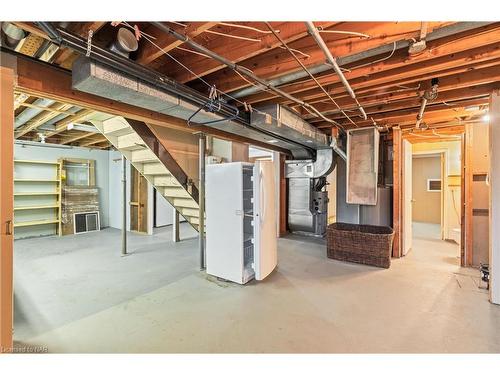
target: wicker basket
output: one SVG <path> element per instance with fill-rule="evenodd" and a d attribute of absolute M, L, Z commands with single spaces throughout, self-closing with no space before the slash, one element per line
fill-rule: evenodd
<path fill-rule="evenodd" d="M 361 225 L 342 223 L 333 223 L 328 226 L 327 233 L 327 256 L 333 259 L 358 263 L 385 268 L 389 268 L 394 234 L 392 228 L 383 226 Z"/>

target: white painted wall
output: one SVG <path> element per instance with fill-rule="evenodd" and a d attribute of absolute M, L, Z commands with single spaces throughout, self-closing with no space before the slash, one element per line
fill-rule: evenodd
<path fill-rule="evenodd" d="M 444 239 L 452 239 L 456 237 L 454 231 L 460 228 L 460 215 L 457 215 L 457 209 L 460 214 L 461 190 L 460 186 L 449 186 L 449 176 L 461 176 L 461 141 L 448 141 L 446 142 L 424 143 L 419 143 L 413 144 L 413 153 L 417 154 L 437 152 L 446 152 L 446 169 L 445 173 L 442 177 L 444 190 L 444 216 L 443 220 L 444 234 Z"/>
<path fill-rule="evenodd" d="M 108 151 L 109 175 L 109 185 L 108 196 L 110 216 L 109 222 L 109 226 L 114 228 L 121 229 L 122 227 L 122 191 L 121 172 L 122 168 L 121 155 L 118 151 Z M 127 189 L 128 197 L 129 195 L 129 189 Z M 129 227 L 129 222 L 127 226 Z"/>
<path fill-rule="evenodd" d="M 109 192 L 109 152 L 105 150 L 100 150 L 76 147 L 69 148 L 34 146 L 36 145 L 26 145 L 14 144 L 14 159 L 21 159 L 47 161 L 56 161 L 60 158 L 73 158 L 90 159 L 95 160 L 96 185 L 99 190 L 100 212 L 101 227 L 106 227 L 110 225 L 110 209 L 108 196 Z"/>
<path fill-rule="evenodd" d="M 159 227 L 173 224 L 173 215 L 174 209 L 162 195 L 156 191 L 156 226 Z"/>

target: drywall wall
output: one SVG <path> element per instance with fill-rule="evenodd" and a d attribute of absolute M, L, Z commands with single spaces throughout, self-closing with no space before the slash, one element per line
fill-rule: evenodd
<path fill-rule="evenodd" d="M 412 221 L 441 224 L 441 191 L 428 191 L 427 186 L 428 179 L 441 179 L 441 160 L 440 156 L 422 157 L 415 157 L 414 155 L 412 169 L 412 197 L 413 201 L 412 214 Z"/>
<path fill-rule="evenodd" d="M 223 140 L 215 137 L 209 137 L 211 138 L 206 140 L 212 144 L 209 145 L 210 149 L 210 156 L 216 156 L 222 158 L 222 162 L 232 162 L 232 146 L 230 141 Z"/>
<path fill-rule="evenodd" d="M 109 159 L 109 152 L 105 150 L 100 150 L 76 147 L 69 148 L 63 147 L 49 147 L 45 146 L 14 144 L 14 158 L 18 159 L 48 161 L 56 161 L 60 158 L 73 158 L 90 159 L 95 160 L 95 168 L 96 186 L 99 191 L 100 217 L 101 227 L 105 227 L 109 226 L 110 219 L 109 200 Z M 26 227 L 29 229 L 23 228 L 23 237 L 29 237 L 47 234 L 39 230 L 41 228 L 31 227 Z"/>
<path fill-rule="evenodd" d="M 455 239 L 457 234 L 452 231 L 460 228 L 461 187 L 455 182 L 460 180 L 461 172 L 461 140 L 452 141 L 429 143 L 419 143 L 413 144 L 413 154 L 419 154 L 433 152 L 446 152 L 446 169 L 442 179 L 442 183 L 444 188 L 443 196 L 444 202 L 443 231 L 444 239 Z"/>
<path fill-rule="evenodd" d="M 223 162 L 249 161 L 249 145 L 237 142 L 223 140 L 215 137 L 208 137 L 207 141 L 209 149 L 209 154 L 212 156 L 216 156 L 221 157 Z"/>
<path fill-rule="evenodd" d="M 121 153 L 117 151 L 108 152 L 109 174 L 109 186 L 108 195 L 110 215 L 109 226 L 114 228 L 121 229 L 122 227 L 122 170 Z M 129 187 L 127 187 L 127 203 L 129 199 L 130 194 Z M 131 171 L 127 170 L 127 180 L 129 177 Z M 127 228 L 129 228 L 130 222 L 127 223 Z"/>

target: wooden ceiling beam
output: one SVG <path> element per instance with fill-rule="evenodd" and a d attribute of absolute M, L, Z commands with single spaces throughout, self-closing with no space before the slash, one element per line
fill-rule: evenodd
<path fill-rule="evenodd" d="M 77 35 L 82 37 L 86 37 L 91 29 L 94 34 L 103 27 L 107 22 L 86 22 L 84 23 L 79 23 L 70 29 L 70 31 Z M 54 58 L 54 62 L 55 64 L 65 68 L 70 68 L 74 59 L 72 59 L 76 53 L 72 49 L 66 48 L 62 48 L 64 49 L 59 49 Z M 71 60 L 70 64 L 66 63 Z"/>
<path fill-rule="evenodd" d="M 362 82 L 380 80 L 386 78 L 403 78 L 407 76 L 415 76 L 459 66 L 469 65 L 494 59 L 500 57 L 500 33 L 498 28 L 483 35 L 474 35 L 457 43 L 451 43 L 445 40 L 438 40 L 433 42 L 440 42 L 429 46 L 428 52 L 415 57 L 409 57 L 406 50 L 399 51 L 389 59 L 364 66 L 345 73 L 346 77 L 352 85 Z M 288 85 L 281 87 L 286 93 L 293 94 L 311 92 L 317 91 L 315 83 L 310 80 Z M 318 75 L 318 81 L 329 88 L 343 88 L 336 74 L 329 74 Z M 244 98 L 247 102 L 253 104 L 275 98 L 274 94 L 267 92 L 263 92 Z"/>
<path fill-rule="evenodd" d="M 245 37 L 260 40 L 259 42 L 223 37 L 219 37 L 202 44 L 207 48 L 231 61 L 238 63 L 281 46 L 280 41 L 272 34 L 263 34 L 256 31 L 249 31 L 244 34 Z M 202 77 L 222 69 L 226 66 L 219 62 L 210 58 L 186 52 L 181 57 L 176 57 L 194 73 L 191 73 L 175 62 L 171 62 L 162 69 L 163 72 L 179 82 L 184 83 L 196 79 L 196 75 Z M 272 22 L 271 25 L 274 30 L 278 30 L 281 37 L 287 44 L 308 36 L 308 32 L 304 22 Z M 317 22 L 317 27 L 328 28 L 333 26 L 336 22 Z M 239 22 L 244 25 L 253 26 L 256 22 Z M 263 22 L 259 27 L 264 30 L 269 31 Z M 235 28 L 229 32 L 238 31 Z M 236 32 L 239 36 L 242 32 Z"/>
<path fill-rule="evenodd" d="M 345 22 L 334 26 L 328 30 L 340 30 L 367 33 L 371 38 L 339 38 L 339 35 L 331 34 L 324 34 L 323 37 L 327 45 L 336 57 L 340 57 L 354 54 L 404 39 L 417 38 L 420 34 L 420 22 Z M 269 52 L 256 56 L 243 62 L 241 65 L 249 69 L 258 76 L 265 79 L 271 79 L 278 76 L 301 70 L 301 68 L 287 50 L 275 49 Z M 250 85 L 230 69 L 226 68 L 206 77 L 208 82 L 215 83 L 220 90 L 230 92 Z M 324 53 L 320 50 L 312 37 L 306 37 L 288 45 L 289 47 L 300 51 L 310 57 L 302 61 L 308 67 L 325 63 Z M 445 25 L 444 23 L 435 22 L 430 24 L 429 30 Z"/>
<path fill-rule="evenodd" d="M 65 138 L 63 139 L 58 143 L 63 145 L 75 142 L 92 136 L 96 134 L 97 133 L 85 132 L 81 132 L 81 134 L 75 135 L 68 138 Z"/>
<path fill-rule="evenodd" d="M 500 88 L 500 82 L 496 82 L 489 84 L 463 88 L 441 92 L 439 92 L 438 98 L 434 101 L 428 103 L 428 107 L 439 105 L 447 106 L 451 108 L 459 106 L 465 100 L 472 100 L 482 98 L 486 98 L 496 87 Z M 375 116 L 379 113 L 389 112 L 393 111 L 415 109 L 417 112 L 421 104 L 420 96 L 406 100 L 392 101 L 382 104 L 371 106 L 364 106 L 366 113 L 370 116 Z M 343 119 L 343 116 L 339 112 L 333 115 L 329 115 L 328 117 L 334 119 Z M 308 121 L 312 123 L 320 121 L 320 118 L 315 118 Z"/>
<path fill-rule="evenodd" d="M 44 124 L 48 121 L 58 116 L 61 112 L 63 113 L 73 106 L 72 105 L 59 103 L 56 103 L 49 107 L 43 109 L 44 111 L 36 116 L 20 129 L 14 133 L 16 139 L 30 132 L 35 130 Z"/>
<path fill-rule="evenodd" d="M 32 22 L 12 22 L 13 24 L 29 33 L 36 35 L 43 38 L 47 40 L 51 40 L 50 39 L 47 34 Z"/>
<path fill-rule="evenodd" d="M 30 96 L 24 93 L 18 93 L 14 100 L 14 110 L 16 110 L 26 102 L 30 97 Z"/>
<path fill-rule="evenodd" d="M 418 92 L 412 91 L 402 93 L 398 96 L 391 94 L 383 96 L 377 96 L 367 100 L 360 101 L 365 109 L 367 113 L 383 112 L 384 111 L 401 109 L 418 106 L 420 105 L 420 97 Z M 439 95 L 435 102 L 451 101 L 474 98 L 488 95 L 495 88 L 500 88 L 500 82 L 496 82 L 490 84 L 470 86 L 464 88 L 450 89 L 445 86 L 439 86 Z M 318 103 L 314 106 L 325 115 L 330 116 L 340 113 L 337 109 L 332 110 L 332 103 Z M 353 101 L 348 98 L 343 98 L 336 102 L 345 110 L 356 110 L 357 106 L 349 104 Z M 303 115 L 303 118 L 312 122 L 320 121 L 320 118 L 309 115 Z"/>
<path fill-rule="evenodd" d="M 422 84 L 418 91 L 426 89 L 430 84 L 431 78 L 439 78 L 440 84 L 451 88 L 465 87 L 469 85 L 490 83 L 498 80 L 500 57 L 492 60 L 448 69 L 440 71 L 431 71 L 422 75 L 410 76 L 397 80 L 393 80 L 390 74 L 386 74 L 378 79 L 355 81 L 351 82 L 352 87 L 360 97 L 364 94 L 378 90 L 381 92 L 386 89 L 392 89 L 397 87 Z M 324 93 L 318 90 L 312 90 L 295 96 L 312 104 L 318 101 L 323 101 L 325 98 Z M 336 85 L 328 89 L 329 94 L 336 100 L 348 96 L 343 87 Z M 290 104 L 284 100 L 270 101 L 284 104 Z M 464 77 L 468 77 L 473 82 L 466 82 Z"/>
<path fill-rule="evenodd" d="M 80 121 L 85 119 L 90 116 L 94 113 L 94 111 L 90 109 L 84 109 L 77 112 L 74 116 L 58 121 L 55 125 L 55 130 L 50 132 L 46 133 L 46 138 L 51 137 L 60 133 L 67 130 L 67 127 L 70 123 Z"/>
<path fill-rule="evenodd" d="M 89 140 L 87 140 L 84 142 L 79 142 L 78 146 L 85 147 L 87 147 L 97 143 L 101 143 L 102 142 L 107 141 L 107 140 L 104 136 L 95 134 L 97 138 Z"/>
<path fill-rule="evenodd" d="M 178 118 L 131 105 L 115 101 L 72 89 L 72 79 L 70 73 L 49 65 L 40 62 L 19 57 L 15 61 L 17 75 L 16 88 L 18 92 L 39 97 L 43 97 L 85 108 L 118 116 L 122 116 L 155 125 L 174 129 L 190 133 L 204 132 L 208 135 L 212 135 L 225 140 L 233 141 L 262 147 L 282 153 L 289 154 L 287 150 L 265 142 L 261 142 L 226 132 L 207 126 L 199 126 L 189 127 L 186 121 Z"/>
<path fill-rule="evenodd" d="M 425 113 L 430 113 L 443 110 L 450 109 L 455 109 L 455 113 L 462 109 L 469 107 L 482 106 L 487 105 L 488 96 L 484 96 L 479 98 L 467 99 L 449 103 L 444 103 L 440 102 L 434 103 L 429 103 L 426 107 Z M 415 119 L 421 105 L 418 104 L 412 108 L 405 107 L 398 109 L 392 111 L 389 107 L 387 110 L 374 113 L 368 113 L 368 118 L 373 117 L 374 120 L 378 122 L 387 120 L 388 118 L 397 117 L 401 116 L 405 114 L 414 114 Z M 341 123 L 345 120 L 339 116 L 336 120 Z M 425 117 L 424 120 L 425 123 Z"/>
<path fill-rule="evenodd" d="M 476 113 L 472 111 L 468 111 L 462 108 L 477 105 L 487 105 L 488 101 L 488 98 L 477 98 L 461 102 L 455 109 L 445 105 L 438 105 L 426 108 L 423 119 L 426 123 L 437 120 L 443 121 L 461 117 L 470 117 Z M 415 123 L 418 109 L 406 109 L 408 110 L 390 112 L 374 115 L 373 118 L 379 125 L 394 124 L 403 125 L 407 123 Z M 358 126 L 371 126 L 372 124 L 371 120 L 357 121 Z M 327 125 L 331 126 L 333 125 L 329 123 L 324 122 L 317 125 L 321 128 L 327 127 Z M 351 126 L 346 119 L 338 122 L 346 126 Z"/>
<path fill-rule="evenodd" d="M 155 38 L 154 41 L 162 50 L 160 50 L 155 46 L 145 40 L 139 51 L 135 61 L 143 65 L 148 65 L 161 56 L 166 52 L 168 52 L 181 45 L 183 42 L 170 35 L 163 32 L 155 27 L 153 27 L 146 32 Z M 184 28 L 181 26 L 172 26 L 177 32 L 182 33 L 189 38 L 194 38 L 217 24 L 216 22 L 191 22 Z"/>

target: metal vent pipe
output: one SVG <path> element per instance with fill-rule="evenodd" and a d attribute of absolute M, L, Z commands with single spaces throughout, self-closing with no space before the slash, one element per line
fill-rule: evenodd
<path fill-rule="evenodd" d="M 400 40 L 393 43 L 390 43 L 350 55 L 337 58 L 337 65 L 342 66 L 347 65 L 361 60 L 387 53 L 391 53 L 391 51 L 409 47 L 412 42 L 408 40 Z M 490 25 L 493 22 L 458 22 L 451 25 L 439 28 L 426 35 L 426 41 L 431 41 L 453 35 L 463 32 L 483 27 Z M 269 83 L 275 86 L 280 86 L 309 76 L 306 72 L 300 70 L 295 72 L 283 75 L 273 79 L 269 80 Z M 236 98 L 239 98 L 256 94 L 259 90 L 256 86 L 251 86 L 232 92 L 231 95 Z M 319 74 L 331 69 L 330 64 L 319 64 L 308 68 L 311 74 Z"/>
<path fill-rule="evenodd" d="M 355 100 L 357 105 L 358 105 L 358 109 L 361 113 L 364 120 L 366 120 L 367 116 L 365 111 L 358 101 L 355 93 L 343 73 L 336 60 L 331 53 L 328 47 L 321 36 L 318 30 L 311 21 L 307 21 L 306 24 L 310 34 L 314 39 L 325 55 L 328 61 L 332 66 L 334 70 L 339 77 L 346 90 L 351 97 L 351 98 Z"/>

